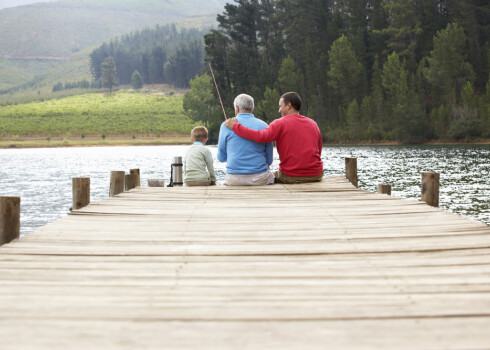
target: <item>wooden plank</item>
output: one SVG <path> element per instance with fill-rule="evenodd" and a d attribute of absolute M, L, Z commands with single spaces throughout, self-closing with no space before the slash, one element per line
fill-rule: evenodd
<path fill-rule="evenodd" d="M 334 349 L 485 349 L 490 345 L 490 231 L 488 226 L 429 206 L 417 200 L 403 200 L 355 189 L 345 178 L 333 177 L 320 183 L 255 187 L 209 187 L 139 188 L 90 205 L 0 248 L 0 336 L 5 349 L 122 349 L 198 348 L 202 349 L 257 348 L 325 348 L 325 344 Z"/>
<path fill-rule="evenodd" d="M 409 350 L 424 348 L 429 344 L 431 349 L 485 349 L 482 345 L 490 342 L 490 333 L 480 333 L 481 328 L 488 326 L 488 319 L 469 317 L 464 319 L 456 318 L 426 319 L 305 321 L 280 322 L 282 321 L 203 322 L 197 321 L 192 322 L 144 321 L 100 319 L 80 320 L 74 319 L 62 320 L 52 319 L 44 320 L 41 327 L 38 319 L 0 320 L 0 334 L 3 346 L 8 349 L 32 349 L 32 340 L 36 339 L 39 348 L 48 349 L 135 349 L 228 349 L 232 348 L 247 349 L 323 349 L 327 346 L 334 349 L 392 349 L 393 337 L 398 339 L 396 349 Z M 17 337 L 12 337 L 8 330 L 14 330 Z"/>

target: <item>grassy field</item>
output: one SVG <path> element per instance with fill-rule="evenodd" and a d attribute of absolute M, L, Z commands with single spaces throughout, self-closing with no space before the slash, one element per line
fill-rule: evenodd
<path fill-rule="evenodd" d="M 25 147 L 87 145 L 95 145 L 116 143 L 139 144 L 182 143 L 187 141 L 191 129 L 197 124 L 184 115 L 182 106 L 183 96 L 179 95 L 168 96 L 163 93 L 148 92 L 144 93 L 127 91 L 109 94 L 95 93 L 73 96 L 41 102 L 4 106 L 0 106 L 0 147 Z"/>

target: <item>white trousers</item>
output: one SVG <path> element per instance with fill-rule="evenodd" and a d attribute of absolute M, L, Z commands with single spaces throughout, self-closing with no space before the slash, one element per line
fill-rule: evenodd
<path fill-rule="evenodd" d="M 274 182 L 274 174 L 268 169 L 266 172 L 258 174 L 248 174 L 244 175 L 240 174 L 227 174 L 225 180 L 225 185 L 230 186 L 257 186 L 273 184 Z"/>

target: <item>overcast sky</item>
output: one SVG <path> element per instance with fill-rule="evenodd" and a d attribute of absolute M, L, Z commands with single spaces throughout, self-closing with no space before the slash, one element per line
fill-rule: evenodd
<path fill-rule="evenodd" d="M 57 1 L 55 0 L 0 0 L 0 10 L 4 8 L 14 7 L 36 3 L 44 2 L 48 2 Z"/>

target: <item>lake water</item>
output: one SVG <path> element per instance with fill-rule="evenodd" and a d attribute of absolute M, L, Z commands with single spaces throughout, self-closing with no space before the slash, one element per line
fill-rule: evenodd
<path fill-rule="evenodd" d="M 0 196 L 21 196 L 21 235 L 25 235 L 46 224 L 67 214 L 71 205 L 72 198 L 71 178 L 76 177 L 91 177 L 91 202 L 109 197 L 110 170 L 124 170 L 128 173 L 131 168 L 141 168 L 141 185 L 146 185 L 149 178 L 164 178 L 167 184 L 170 177 L 170 166 L 174 156 L 184 156 L 187 146 L 134 146 L 128 147 L 57 148 L 47 149 L 0 149 Z M 325 176 L 343 175 L 345 167 L 344 158 L 350 156 L 358 157 L 359 188 L 376 192 L 378 183 L 392 184 L 392 196 L 400 198 L 420 198 L 421 171 L 433 171 L 441 173 L 440 207 L 453 212 L 490 224 L 490 145 L 470 146 L 382 146 L 324 147 L 322 158 L 324 162 Z M 225 174 L 225 165 L 216 160 L 217 146 L 208 146 L 215 157 L 215 167 L 219 184 L 223 182 Z M 272 170 L 277 170 L 279 161 L 276 152 Z"/>

